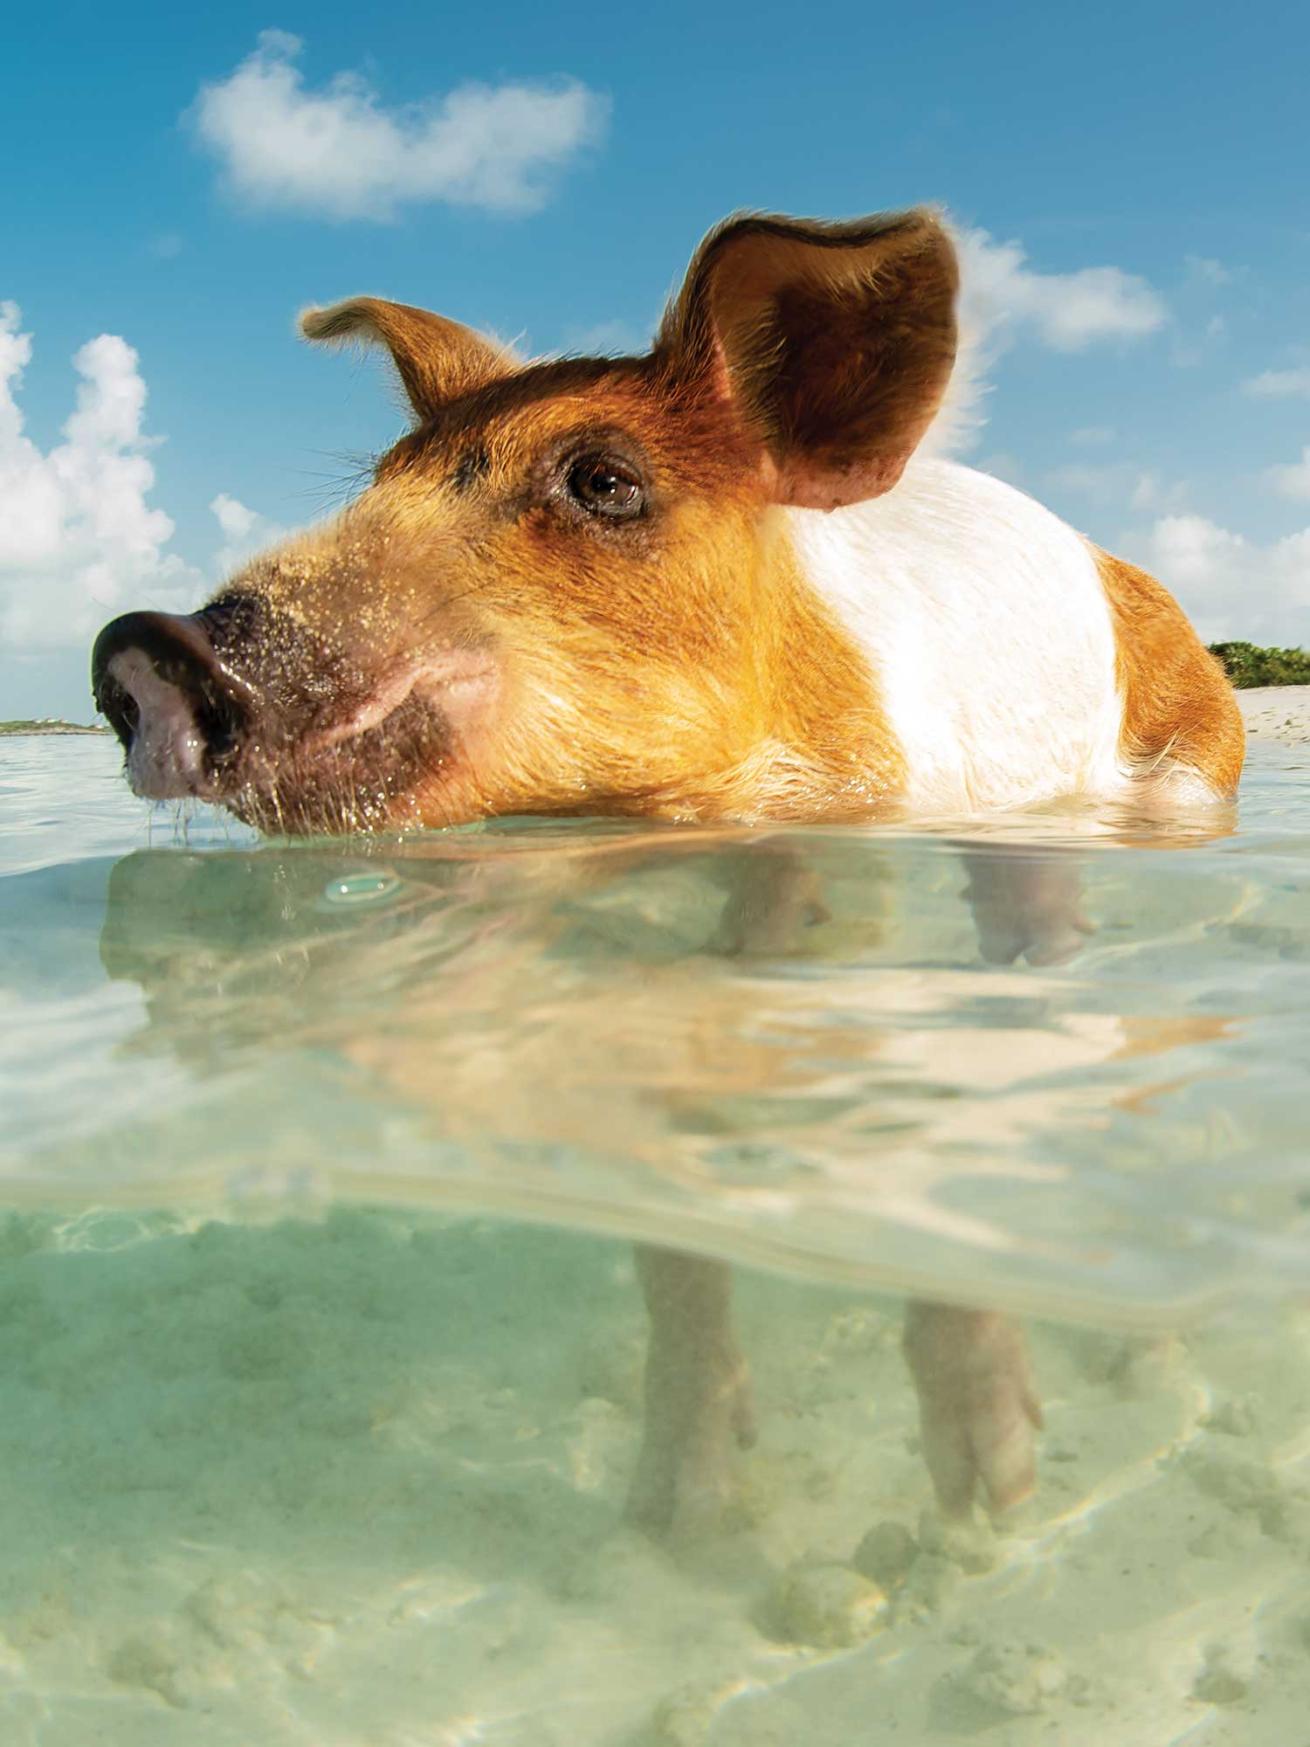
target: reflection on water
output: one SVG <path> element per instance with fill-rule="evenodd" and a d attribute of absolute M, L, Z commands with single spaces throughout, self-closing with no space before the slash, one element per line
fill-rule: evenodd
<path fill-rule="evenodd" d="M 1293 1743 L 1310 1707 L 1310 1330 L 1304 1129 L 1310 845 L 1303 770 L 1270 753 L 1254 769 L 1237 835 L 1179 841 L 1135 820 L 1048 816 L 1014 840 L 842 829 L 753 835 L 527 823 L 365 847 L 258 845 L 204 820 L 147 848 L 99 743 L 28 742 L 0 750 L 0 1060 L 6 1116 L 0 1134 L 0 1434 L 7 1485 L 0 1510 L 0 1741 L 596 1744 L 601 1747 L 907 1740 Z M 901 1296 L 1029 1315 L 1032 1371 L 1045 1416 L 1036 1496 L 996 1522 L 943 1515 L 928 1472 L 996 1415 L 986 1357 L 949 1384 L 944 1425 L 923 1417 L 902 1354 Z M 704 1257 L 661 1295 L 650 1250 Z M 723 1273 L 707 1259 L 743 1264 L 729 1323 Z M 645 1285 L 656 1355 L 644 1381 Z"/>

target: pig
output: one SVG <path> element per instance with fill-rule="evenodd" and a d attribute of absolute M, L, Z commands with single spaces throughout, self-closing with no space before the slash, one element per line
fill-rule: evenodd
<path fill-rule="evenodd" d="M 306 834 L 446 826 L 499 814 L 622 815 L 688 824 L 975 819 L 1073 796 L 1154 813 L 1217 816 L 1235 794 L 1243 759 L 1242 723 L 1227 680 L 1165 588 L 1141 570 L 1100 550 L 1012 486 L 934 454 L 929 438 L 956 365 L 958 265 L 948 226 L 926 208 L 838 223 L 749 214 L 728 219 L 702 242 L 646 356 L 521 361 L 497 343 L 430 311 L 367 296 L 304 313 L 308 339 L 374 341 L 389 353 L 415 416 L 360 496 L 333 520 L 254 560 L 190 617 L 133 611 L 106 627 L 92 652 L 95 699 L 124 744 L 128 778 L 141 796 L 212 800 L 261 830 Z M 731 1448 L 755 1436 L 747 1373 L 732 1327 L 729 1271 L 719 1261 L 642 1247 L 637 1266 L 650 1317 L 645 1435 L 629 1509 L 650 1530 L 694 1528 L 713 1518 L 728 1490 Z M 1006 1511 L 1032 1491 L 1040 1410 L 1020 1329 L 998 1312 L 919 1302 L 908 1311 L 904 1346 L 919 1397 L 924 1455 L 943 1509 Z M 1085 929 L 1074 880 L 1051 859 L 1014 868 L 973 853 L 969 890 L 986 956 L 1048 963 L 1074 952 Z M 729 901 L 731 951 L 784 937 L 820 902 L 803 871 L 771 857 L 768 888 Z"/>

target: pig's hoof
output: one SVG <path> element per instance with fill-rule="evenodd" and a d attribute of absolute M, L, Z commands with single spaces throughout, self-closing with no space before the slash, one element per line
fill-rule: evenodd
<path fill-rule="evenodd" d="M 1077 866 L 1060 857 L 1037 857 L 1012 860 L 974 854 L 965 857 L 971 876 L 965 892 L 973 910 L 981 954 L 987 962 L 1008 965 L 1022 958 L 1035 967 L 1064 964 L 1078 953 L 1096 928 L 1082 910 L 1080 877 Z"/>
<path fill-rule="evenodd" d="M 737 882 L 710 943 L 710 950 L 723 956 L 747 958 L 786 958 L 804 954 L 809 946 L 809 932 L 832 918 L 825 901 L 822 876 L 800 862 L 792 852 L 765 843 L 742 861 Z"/>
<path fill-rule="evenodd" d="M 906 1327 L 905 1348 L 918 1394 L 923 1452 L 943 1511 L 951 1515 L 967 1514 L 980 1490 L 990 1511 L 998 1515 L 1014 1508 L 1034 1491 L 1036 1482 L 1035 1432 L 1043 1423 L 1021 1328 L 997 1313 L 965 1311 L 939 1305 L 911 1305 Z"/>
<path fill-rule="evenodd" d="M 626 1519 L 651 1535 L 684 1540 L 721 1528 L 734 1494 L 734 1453 L 753 1446 L 756 1436 L 752 1389 L 744 1361 L 738 1361 L 728 1377 L 671 1416 L 648 1414 L 643 1442 L 627 1503 Z"/>
<path fill-rule="evenodd" d="M 981 955 L 988 962 L 1007 966 L 1021 959 L 1036 967 L 1055 967 L 1067 963 L 1079 953 L 1097 927 L 1079 911 L 1048 915 L 988 916 L 980 910 L 976 912 Z"/>

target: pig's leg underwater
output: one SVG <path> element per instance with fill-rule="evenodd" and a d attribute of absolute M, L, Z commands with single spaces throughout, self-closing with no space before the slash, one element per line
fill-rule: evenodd
<path fill-rule="evenodd" d="M 748 1369 L 731 1324 L 732 1268 L 723 1262 L 650 1247 L 636 1249 L 638 1272 L 650 1319 L 643 1442 L 628 1502 L 628 1518 L 651 1532 L 693 1532 L 716 1522 L 730 1494 L 733 1452 L 755 1443 L 755 1424 Z M 993 1513 L 1004 1513 L 1032 1493 L 1036 1478 L 1034 1432 L 1043 1424 L 1021 1325 L 1003 1314 L 911 1300 L 906 1312 L 904 1348 L 917 1397 L 923 1454 L 942 1510 L 951 1516 L 966 1515 L 979 1496 Z"/>
<path fill-rule="evenodd" d="M 628 1518 L 651 1532 L 690 1531 L 717 1519 L 728 1496 L 732 1450 L 754 1443 L 755 1429 L 748 1370 L 731 1325 L 732 1271 L 726 1263 L 649 1246 L 636 1247 L 637 1270 L 651 1323 L 646 1363 L 643 1443 L 628 1501 Z"/>
<path fill-rule="evenodd" d="M 1043 1425 L 1042 1412 L 1033 1384 L 1024 1335 L 1019 1323 L 999 1313 L 912 1301 L 907 1308 L 903 1345 L 918 1399 L 922 1449 L 939 1502 L 947 1515 L 967 1515 L 980 1491 L 990 1511 L 1003 1514 L 1033 1492 L 1036 1481 L 1034 1431 Z"/>
<path fill-rule="evenodd" d="M 941 1507 L 949 1515 L 967 1514 L 980 1490 L 990 1510 L 1000 1514 L 1025 1499 L 1036 1487 L 1034 1434 L 1044 1423 L 1021 1326 L 1001 1313 L 912 1301 L 907 1308 L 903 1346 L 918 1398 L 922 1448 Z M 1034 966 L 1062 964 L 1074 955 L 1093 929 L 1083 913 L 1080 863 L 1066 852 L 1041 850 L 1024 853 L 1003 847 L 996 850 L 960 850 L 969 881 L 964 893 L 972 909 L 981 955 L 990 963 L 1009 964 L 1022 957 Z"/>
<path fill-rule="evenodd" d="M 729 1491 L 733 1449 L 753 1444 L 755 1431 L 747 1368 L 731 1325 L 731 1269 L 724 1263 L 645 1246 L 637 1251 L 638 1270 L 650 1319 L 643 1444 L 629 1501 L 629 1518 L 655 1533 L 697 1525 L 715 1517 Z M 966 1514 L 980 1496 L 992 1512 L 1005 1512 L 1033 1492 L 1036 1476 L 1034 1435 L 1043 1422 L 1022 1328 L 1000 1313 L 911 1300 L 906 1311 L 904 1350 L 918 1401 L 922 1450 L 940 1505 L 948 1515 Z M 1079 864 L 1067 855 L 1038 852 L 1019 858 L 988 851 L 963 853 L 982 956 L 992 962 L 1057 963 L 1072 955 L 1090 928 L 1082 915 Z M 784 846 L 761 844 L 762 854 L 744 856 L 719 929 L 718 949 L 734 956 L 795 951 L 803 930 L 827 918 L 815 873 Z"/>
<path fill-rule="evenodd" d="M 1035 966 L 1062 964 L 1075 955 L 1094 928 L 1083 914 L 1081 868 L 1077 858 L 1064 850 L 1017 851 L 1006 846 L 992 850 L 962 849 L 961 856 L 969 879 L 964 891 L 972 910 L 982 956 L 990 963 L 1009 964 L 1022 957 Z"/>

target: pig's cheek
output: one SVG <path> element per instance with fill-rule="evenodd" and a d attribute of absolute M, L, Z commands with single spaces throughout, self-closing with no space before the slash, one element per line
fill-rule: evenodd
<path fill-rule="evenodd" d="M 463 740 L 472 738 L 491 724 L 497 712 L 503 688 L 499 669 L 487 658 L 471 651 L 453 651 L 439 662 L 425 669 L 416 686 L 424 698 L 439 710 L 454 735 Z"/>

